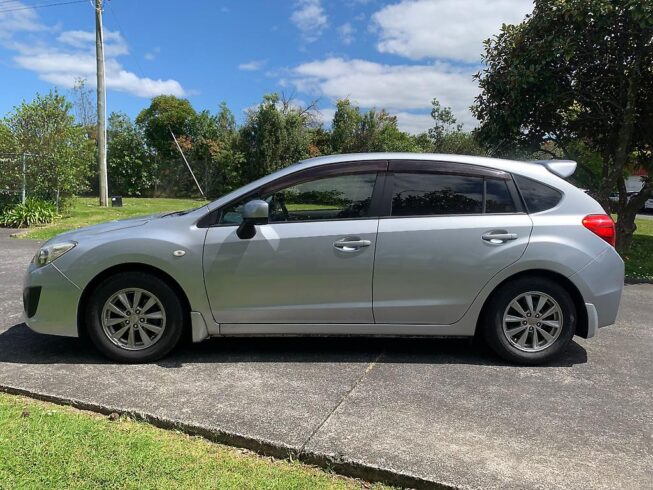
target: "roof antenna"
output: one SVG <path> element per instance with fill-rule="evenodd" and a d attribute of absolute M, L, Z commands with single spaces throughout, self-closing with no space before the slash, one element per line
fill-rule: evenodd
<path fill-rule="evenodd" d="M 206 200 L 206 197 L 196 178 L 194 173 L 185 156 L 175 136 L 170 127 L 169 126 L 169 130 L 172 136 L 177 148 L 179 151 L 187 167 L 190 172 L 195 183 L 204 200 Z"/>

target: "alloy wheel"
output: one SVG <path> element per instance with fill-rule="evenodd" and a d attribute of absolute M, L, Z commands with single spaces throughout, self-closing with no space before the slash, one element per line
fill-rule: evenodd
<path fill-rule="evenodd" d="M 140 288 L 127 288 L 119 291 L 112 295 L 104 304 L 101 315 L 101 322 L 104 333 L 111 342 L 124 349 L 134 351 L 146 349 L 161 339 L 166 326 L 166 319 L 165 310 L 160 300 L 152 293 Z"/>
<path fill-rule="evenodd" d="M 561 307 L 552 297 L 544 293 L 536 291 L 529 291 L 514 298 L 508 305 L 503 316 L 502 326 L 504 335 L 512 346 L 524 352 L 539 352 L 553 345 L 562 332 L 563 322 L 563 315 Z"/>

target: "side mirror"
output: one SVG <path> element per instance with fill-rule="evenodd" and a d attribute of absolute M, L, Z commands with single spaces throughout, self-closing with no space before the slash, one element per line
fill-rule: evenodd
<path fill-rule="evenodd" d="M 243 221 L 237 230 L 237 236 L 242 239 L 250 239 L 255 236 L 256 232 L 255 226 L 258 225 L 267 224 L 269 217 L 269 206 L 267 202 L 262 200 L 253 200 L 246 203 L 243 209 Z"/>

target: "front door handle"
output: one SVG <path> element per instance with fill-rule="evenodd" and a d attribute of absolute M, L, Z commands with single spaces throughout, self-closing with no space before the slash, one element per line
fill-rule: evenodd
<path fill-rule="evenodd" d="M 498 232 L 489 232 L 482 235 L 482 239 L 490 243 L 495 244 L 499 244 L 504 243 L 507 241 L 518 239 L 518 235 L 514 233 Z"/>
<path fill-rule="evenodd" d="M 338 249 L 343 251 L 350 252 L 358 250 L 361 248 L 368 247 L 372 244 L 370 240 L 353 239 L 347 239 L 337 240 L 339 241 L 334 242 L 333 246 Z"/>

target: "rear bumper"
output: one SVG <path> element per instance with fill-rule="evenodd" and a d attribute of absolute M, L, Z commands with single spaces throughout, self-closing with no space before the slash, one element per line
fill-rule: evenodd
<path fill-rule="evenodd" d="M 610 247 L 582 269 L 569 278 L 576 286 L 583 297 L 587 311 L 588 323 L 588 338 L 594 336 L 598 329 L 615 323 L 618 311 L 624 284 L 624 263 L 615 250 Z"/>
<path fill-rule="evenodd" d="M 25 321 L 31 330 L 39 333 L 74 337 L 78 336 L 77 321 L 77 307 L 81 294 L 81 290 L 69 280 L 52 264 L 37 268 L 32 263 L 28 270 L 24 282 L 23 298 L 25 313 Z"/>

